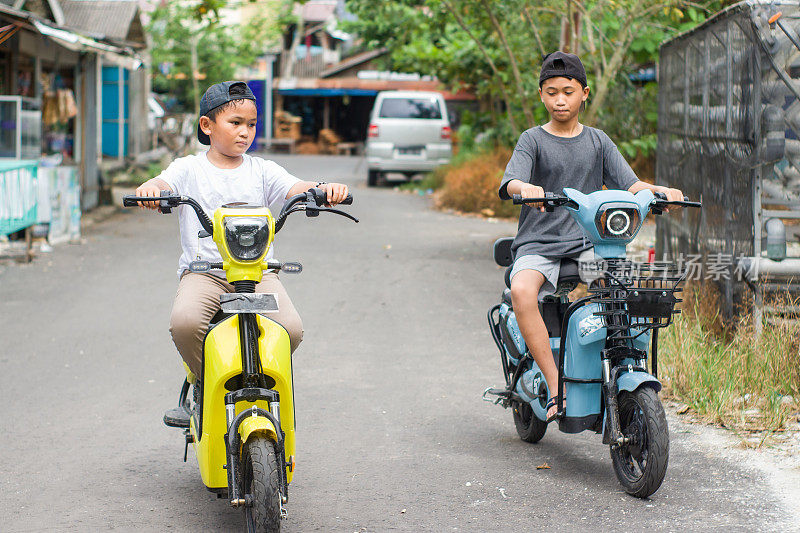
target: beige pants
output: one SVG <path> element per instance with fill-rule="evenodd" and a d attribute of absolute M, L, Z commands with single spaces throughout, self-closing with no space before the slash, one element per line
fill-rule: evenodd
<path fill-rule="evenodd" d="M 201 377 L 203 341 L 210 321 L 220 308 L 219 298 L 222 293 L 234 291 L 234 287 L 225 280 L 210 274 L 186 272 L 180 279 L 170 318 L 170 332 L 176 347 L 191 371 L 197 376 Z M 297 347 L 303 338 L 303 329 L 301 320 L 279 279 L 275 272 L 265 272 L 261 282 L 256 285 L 256 293 L 276 293 L 280 311 L 270 314 L 270 318 L 282 325 L 289 334 L 292 353 Z"/>

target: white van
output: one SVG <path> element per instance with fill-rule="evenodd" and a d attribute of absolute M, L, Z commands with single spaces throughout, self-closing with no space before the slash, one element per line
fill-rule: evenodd
<path fill-rule="evenodd" d="M 367 134 L 366 153 L 368 172 L 367 184 L 373 187 L 384 172 L 404 173 L 409 178 L 416 173 L 430 171 L 437 167 L 450 161 L 452 153 L 451 128 L 444 100 L 440 93 L 432 92 L 409 91 L 383 91 L 378 94 L 370 116 L 370 122 Z"/>

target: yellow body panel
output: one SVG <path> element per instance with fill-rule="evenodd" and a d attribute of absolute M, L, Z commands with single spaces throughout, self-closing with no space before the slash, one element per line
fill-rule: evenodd
<path fill-rule="evenodd" d="M 202 435 L 198 435 L 198 430 L 192 418 L 191 431 L 195 439 L 194 445 L 203 481 L 208 488 L 227 488 L 227 474 L 223 466 L 226 462 L 226 449 L 224 439 L 226 424 L 224 396 L 228 391 L 224 386 L 228 380 L 242 373 L 238 316 L 234 315 L 215 326 L 206 336 L 203 388 L 203 406 Z M 280 395 L 280 422 L 285 435 L 285 455 L 287 460 L 295 454 L 295 433 L 290 342 L 288 334 L 284 328 L 266 317 L 257 314 L 259 329 L 259 350 L 263 373 L 271 377 L 275 382 L 274 388 Z M 255 430 L 267 431 L 267 426 L 245 421 L 240 428 L 240 434 L 248 435 Z M 252 406 L 252 402 L 241 402 L 237 403 L 236 414 Z M 256 406 L 269 411 L 267 401 L 257 401 Z M 287 479 L 291 482 L 293 474 L 287 467 Z M 261 417 L 255 420 L 269 422 L 266 418 Z"/>

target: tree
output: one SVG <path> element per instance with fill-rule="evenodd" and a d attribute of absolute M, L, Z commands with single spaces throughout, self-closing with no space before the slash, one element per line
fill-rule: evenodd
<path fill-rule="evenodd" d="M 153 40 L 152 54 L 153 60 L 153 86 L 155 91 L 169 94 L 176 99 L 180 107 L 199 112 L 199 99 L 203 88 L 215 83 L 235 78 L 237 68 L 252 64 L 259 55 L 264 53 L 267 43 L 276 41 L 280 34 L 282 17 L 291 7 L 292 2 L 284 0 L 264 1 L 265 9 L 257 16 L 240 25 L 229 25 L 224 22 L 224 10 L 239 7 L 241 2 L 227 2 L 223 0 L 199 0 L 197 1 L 162 2 L 152 15 L 148 30 Z"/>
<path fill-rule="evenodd" d="M 633 88 L 626 76 L 632 65 L 655 62 L 661 41 L 702 21 L 720 2 L 698 3 L 682 0 L 347 0 L 348 9 L 359 18 L 349 27 L 374 46 L 387 46 L 391 51 L 391 68 L 436 75 L 450 90 L 468 85 L 479 97 L 489 99 L 488 113 L 497 113 L 496 101 L 503 102 L 500 111 L 501 121 L 509 125 L 504 142 L 513 142 L 521 131 L 545 120 L 547 116 L 538 99 L 538 75 L 542 56 L 560 46 L 580 55 L 584 62 L 592 91 L 583 122 L 600 126 L 621 123 L 618 116 L 606 113 L 608 99 L 615 89 L 627 95 Z M 654 91 L 648 89 L 643 96 L 654 100 Z M 635 108 L 626 111 L 641 121 Z M 608 133 L 619 134 L 626 140 L 627 130 Z M 615 115 L 620 111 L 618 106 L 613 106 Z M 649 127 L 653 131 L 655 122 L 651 120 Z"/>

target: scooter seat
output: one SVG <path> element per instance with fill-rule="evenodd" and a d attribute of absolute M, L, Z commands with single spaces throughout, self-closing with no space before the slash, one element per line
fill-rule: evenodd
<path fill-rule="evenodd" d="M 577 261 L 571 258 L 563 258 L 561 261 L 558 283 L 560 285 L 563 283 L 578 283 L 582 282 L 579 271 L 579 265 Z"/>
<path fill-rule="evenodd" d="M 582 282 L 579 271 L 579 265 L 577 261 L 571 258 L 562 258 L 561 261 L 558 283 L 559 287 L 563 284 L 576 284 Z M 505 282 L 507 287 L 510 288 L 511 280 L 512 265 L 507 268 L 505 274 Z"/>

